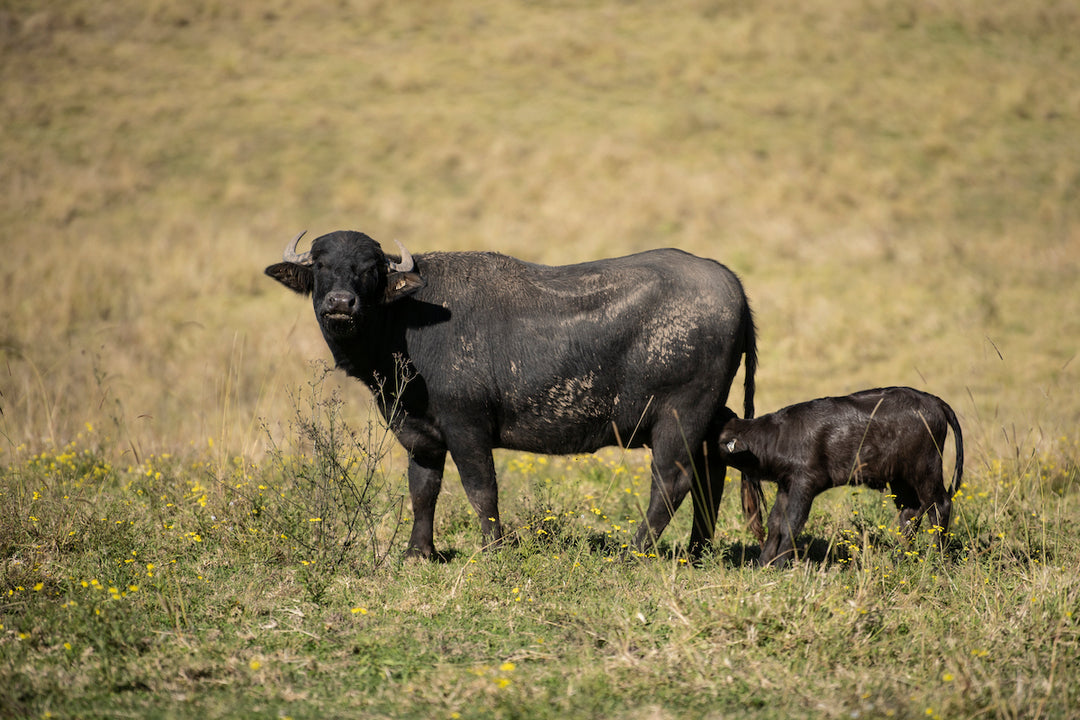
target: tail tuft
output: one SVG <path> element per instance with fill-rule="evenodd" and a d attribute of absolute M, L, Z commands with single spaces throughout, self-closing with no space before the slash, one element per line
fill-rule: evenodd
<path fill-rule="evenodd" d="M 750 477 L 746 472 L 742 472 L 741 497 L 744 516 L 746 518 L 748 527 L 759 542 L 763 543 L 766 537 L 766 533 L 762 519 L 765 509 L 764 495 L 758 478 Z"/>

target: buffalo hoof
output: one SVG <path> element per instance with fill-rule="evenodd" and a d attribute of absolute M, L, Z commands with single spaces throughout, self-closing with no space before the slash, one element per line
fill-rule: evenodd
<path fill-rule="evenodd" d="M 411 546 L 406 551 L 403 558 L 405 562 L 432 560 L 437 559 L 438 556 L 433 547 L 422 548 Z"/>

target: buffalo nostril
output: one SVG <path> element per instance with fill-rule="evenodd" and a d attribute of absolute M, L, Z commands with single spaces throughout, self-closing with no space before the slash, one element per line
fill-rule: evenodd
<path fill-rule="evenodd" d="M 357 304 L 357 299 L 354 293 L 348 292 L 335 292 L 327 294 L 324 300 L 324 312 L 328 314 L 351 313 L 355 311 Z"/>

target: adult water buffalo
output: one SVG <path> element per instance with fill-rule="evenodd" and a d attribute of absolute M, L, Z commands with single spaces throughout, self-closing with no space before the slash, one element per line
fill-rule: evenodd
<path fill-rule="evenodd" d="M 283 262 L 266 267 L 266 273 L 297 293 L 310 294 L 321 330 L 339 368 L 366 383 L 410 459 L 408 477 L 414 520 L 407 555 L 433 556 L 433 521 L 447 450 L 457 466 L 467 497 L 477 513 L 486 545 L 502 540 L 492 448 L 561 454 L 590 452 L 607 445 L 648 446 L 652 452 L 653 478 L 649 506 L 634 543 L 642 550 L 655 542 L 690 489 L 694 513 L 690 547 L 695 553 L 712 538 L 726 470 L 716 444 L 727 412 L 724 406 L 741 358 L 745 355 L 744 414 L 752 418 L 757 339 L 750 309 L 738 277 L 719 263 L 669 248 L 564 267 L 541 266 L 491 252 L 441 252 L 388 257 L 375 240 L 359 232 L 339 231 L 316 238 L 309 252 L 297 254 L 298 235 L 286 248 Z"/>

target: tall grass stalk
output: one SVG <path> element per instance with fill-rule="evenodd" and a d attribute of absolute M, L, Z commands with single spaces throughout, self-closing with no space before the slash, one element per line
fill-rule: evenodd
<path fill-rule="evenodd" d="M 352 427 L 342 414 L 344 401 L 336 389 L 328 389 L 326 381 L 332 370 L 324 364 L 316 364 L 314 375 L 304 390 L 294 395 L 296 415 L 292 426 L 295 446 L 283 449 L 268 431 L 269 461 L 280 476 L 281 488 L 259 507 L 297 547 L 307 586 L 313 597 L 320 597 L 338 572 L 371 572 L 401 550 L 397 546 L 404 513 L 404 473 L 393 469 L 391 451 L 396 441 L 387 422 L 373 415 L 359 428 Z M 391 398 L 391 418 L 397 402 Z"/>

